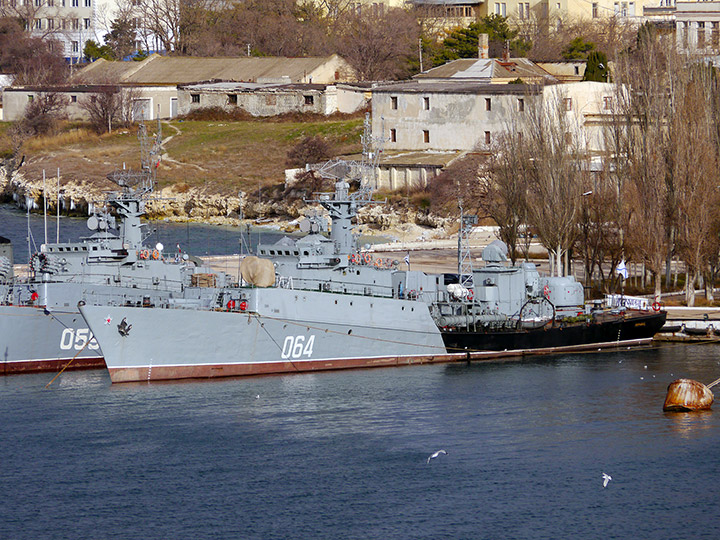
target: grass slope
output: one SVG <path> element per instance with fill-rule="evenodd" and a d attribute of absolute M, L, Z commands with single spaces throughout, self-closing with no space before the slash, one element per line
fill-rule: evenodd
<path fill-rule="evenodd" d="M 173 120 L 162 124 L 165 158 L 158 172 L 158 180 L 161 187 L 174 184 L 180 187 L 202 187 L 213 193 L 233 194 L 240 190 L 247 191 L 284 182 L 285 161 L 288 151 L 306 136 L 320 135 L 326 139 L 336 155 L 359 152 L 363 123 L 362 115 L 312 119 L 305 120 L 273 121 L 256 119 L 244 121 L 191 121 Z M 104 176 L 125 164 L 129 168 L 138 168 L 140 159 L 140 150 L 136 128 L 115 131 L 111 134 L 98 136 L 81 127 L 69 126 L 63 132 L 55 136 L 34 138 L 25 142 L 23 149 L 26 159 L 23 172 L 27 178 L 42 178 L 42 172 L 54 177 L 59 167 L 64 182 L 71 179 L 96 185 L 104 190 L 111 186 Z M 7 134 L 10 124 L 0 122 L 0 156 L 10 151 L 10 140 Z M 148 123 L 148 133 L 155 136 L 156 124 Z"/>

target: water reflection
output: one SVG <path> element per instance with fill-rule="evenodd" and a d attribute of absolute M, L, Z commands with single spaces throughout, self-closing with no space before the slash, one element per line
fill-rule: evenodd
<path fill-rule="evenodd" d="M 675 433 L 686 439 L 689 439 L 697 435 L 700 431 L 709 429 L 715 427 L 715 424 L 712 410 L 703 410 L 705 411 L 683 412 L 664 412 L 665 419 L 667 418 L 669 428 Z"/>

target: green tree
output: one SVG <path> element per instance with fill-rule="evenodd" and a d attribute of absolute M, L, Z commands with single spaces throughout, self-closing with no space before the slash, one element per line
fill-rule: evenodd
<path fill-rule="evenodd" d="M 102 58 L 108 60 L 115 60 L 115 58 L 112 50 L 107 44 L 103 45 L 100 45 L 93 40 L 88 40 L 85 44 L 83 51 L 84 57 L 91 61 L 93 61 Z"/>
<path fill-rule="evenodd" d="M 116 60 L 121 60 L 135 52 L 135 29 L 129 16 L 123 16 L 112 21 L 110 33 L 106 34 L 104 38 L 106 44 L 111 50 Z"/>
<path fill-rule="evenodd" d="M 608 82 L 608 74 L 607 59 L 605 54 L 599 51 L 591 51 L 588 56 L 585 72 L 582 81 Z"/>
<path fill-rule="evenodd" d="M 595 47 L 594 43 L 588 41 L 586 42 L 583 37 L 580 36 L 573 39 L 565 48 L 562 53 L 564 59 L 568 60 L 579 59 L 585 59 L 590 51 L 592 51 Z"/>
<path fill-rule="evenodd" d="M 497 56 L 508 43 L 512 52 L 517 55 L 523 55 L 531 48 L 531 42 L 518 37 L 518 31 L 510 28 L 506 17 L 494 14 L 482 18 L 478 22 L 472 23 L 467 27 L 451 31 L 433 60 L 435 66 L 460 58 L 476 58 L 478 54 L 478 40 L 480 34 L 488 34 L 488 38 L 491 54 Z"/>

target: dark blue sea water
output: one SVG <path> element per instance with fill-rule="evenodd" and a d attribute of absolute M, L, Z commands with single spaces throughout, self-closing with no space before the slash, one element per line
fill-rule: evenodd
<path fill-rule="evenodd" d="M 0 379 L 0 438 L 2 442 L 0 538 L 15 539 L 499 539 L 625 539 L 720 538 L 720 413 L 666 414 L 661 410 L 668 382 L 682 375 L 708 383 L 720 376 L 720 347 L 709 345 L 540 358 L 520 363 L 415 367 L 162 384 L 111 385 L 105 371 L 65 373 L 46 390 L 53 374 L 11 376 Z M 428 456 L 441 448 L 449 452 L 427 464 Z M 607 488 L 602 487 L 602 472 L 613 476 Z"/>
<path fill-rule="evenodd" d="M 243 251 L 248 253 L 248 242 L 252 253 L 259 240 L 265 243 L 275 242 L 281 238 L 282 234 L 266 228 L 253 227 L 248 231 L 246 227 L 219 226 L 200 223 L 174 223 L 161 220 L 147 221 L 146 232 L 150 233 L 146 241 L 146 245 L 155 246 L 159 241 L 169 250 L 174 251 L 178 243 L 184 251 L 198 256 L 235 254 L 240 252 L 240 237 L 243 233 Z M 0 208 L 0 235 L 10 239 L 13 245 L 15 264 L 27 263 L 28 258 L 27 228 L 28 230 L 27 214 L 11 205 L 3 204 Z M 86 225 L 86 218 L 60 216 L 60 241 L 76 241 L 80 238 L 92 234 Z M 44 217 L 40 214 L 30 214 L 30 221 L 32 253 L 36 251 L 44 241 L 45 236 Z M 55 216 L 48 216 L 48 242 L 55 242 L 57 235 L 57 224 Z"/>

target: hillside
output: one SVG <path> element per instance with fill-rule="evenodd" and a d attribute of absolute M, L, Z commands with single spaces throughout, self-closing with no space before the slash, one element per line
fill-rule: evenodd
<path fill-rule="evenodd" d="M 326 118 L 294 118 L 290 120 L 202 121 L 173 120 L 162 123 L 163 148 L 164 156 L 158 171 L 159 188 L 173 185 L 180 191 L 195 187 L 214 194 L 235 194 L 239 191 L 254 192 L 261 186 L 275 185 L 284 182 L 285 161 L 288 151 L 306 136 L 320 135 L 325 138 L 336 155 L 359 152 L 363 121 L 363 115 L 341 116 Z M 140 150 L 136 128 L 118 130 L 108 135 L 98 136 L 81 127 L 70 127 L 55 136 L 30 139 L 21 148 L 26 158 L 21 172 L 27 180 L 42 179 L 43 169 L 48 176 L 55 177 L 59 167 L 63 183 L 72 181 L 103 189 L 111 186 L 105 177 L 110 172 L 125 165 L 136 169 L 139 163 Z M 12 145 L 8 132 L 10 124 L 0 122 L 0 156 L 4 157 L 10 154 Z M 157 125 L 149 122 L 148 130 L 152 137 L 156 133 Z"/>

